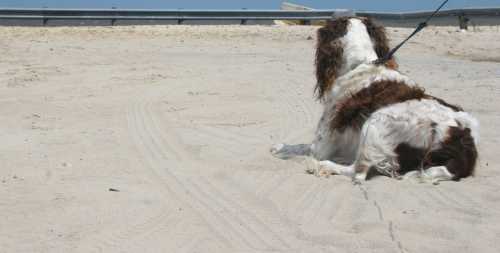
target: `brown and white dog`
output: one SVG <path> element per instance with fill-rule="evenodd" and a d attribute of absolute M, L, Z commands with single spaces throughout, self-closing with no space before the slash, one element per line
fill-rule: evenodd
<path fill-rule="evenodd" d="M 309 145 L 303 144 L 295 145 L 277 144 L 270 151 L 277 157 L 285 159 L 299 155 L 312 156 L 315 160 L 315 165 L 309 172 L 323 177 L 334 174 L 350 176 L 355 181 L 369 179 L 372 175 L 379 174 L 397 178 L 403 175 L 416 175 L 434 182 L 445 180 L 458 180 L 473 174 L 477 158 L 477 145 L 479 138 L 479 122 L 459 107 L 447 103 L 443 100 L 429 95 L 412 80 L 396 70 L 397 66 L 393 58 L 384 65 L 372 64 L 375 60 L 386 55 L 389 50 L 385 29 L 367 18 L 343 17 L 328 22 L 325 26 L 319 29 L 316 56 L 317 95 L 324 106 L 324 111 L 317 128 L 315 140 Z"/>

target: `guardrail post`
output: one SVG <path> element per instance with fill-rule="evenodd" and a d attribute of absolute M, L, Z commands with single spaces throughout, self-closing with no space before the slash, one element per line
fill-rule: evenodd
<path fill-rule="evenodd" d="M 247 24 L 247 20 L 245 19 L 241 19 L 240 24 L 241 25 L 246 25 Z M 242 8 L 243 11 L 246 11 L 248 9 L 246 8 Z"/>
<path fill-rule="evenodd" d="M 470 21 L 469 17 L 468 19 L 464 13 L 460 13 L 458 16 L 459 24 L 460 29 L 463 30 L 467 30 L 468 28 L 468 22 Z"/>
<path fill-rule="evenodd" d="M 42 21 L 43 26 L 46 26 L 48 22 L 49 19 L 47 18 L 43 18 Z"/>
<path fill-rule="evenodd" d="M 178 19 L 177 22 L 178 25 L 182 25 L 184 21 L 183 19 Z"/>
<path fill-rule="evenodd" d="M 114 26 L 116 22 L 116 19 L 111 19 L 111 26 Z M 114 6 L 111 7 L 112 10 L 116 10 L 117 8 Z"/>

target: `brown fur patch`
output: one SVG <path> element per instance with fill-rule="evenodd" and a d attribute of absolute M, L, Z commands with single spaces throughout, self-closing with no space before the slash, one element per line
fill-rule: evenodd
<path fill-rule="evenodd" d="M 448 170 L 448 171 L 454 175 L 454 180 L 458 180 L 473 175 L 478 155 L 476 147 L 472 136 L 471 135 L 471 130 L 468 128 L 463 129 L 459 127 L 451 127 L 448 131 L 448 136 L 441 144 L 441 148 L 431 152 L 426 160 L 429 166 L 445 166 Z"/>
<path fill-rule="evenodd" d="M 410 171 L 417 170 L 422 166 L 426 166 L 425 162 L 423 161 L 425 156 L 426 150 L 422 148 L 417 148 L 413 147 L 406 143 L 400 143 L 394 151 L 398 156 L 399 169 L 398 173 L 402 175 Z"/>
<path fill-rule="evenodd" d="M 318 30 L 317 35 L 318 38 L 315 63 L 316 67 L 316 73 L 317 83 L 315 88 L 318 98 L 322 98 L 325 92 L 330 89 L 337 77 L 338 70 L 340 69 L 342 63 L 343 51 L 343 46 L 339 39 L 347 33 L 348 17 L 344 17 L 328 21 L 326 25 Z"/>
<path fill-rule="evenodd" d="M 397 70 L 399 66 L 395 59 L 393 58 L 389 60 L 385 63 L 385 66 L 390 69 Z"/>
<path fill-rule="evenodd" d="M 360 130 L 366 119 L 372 114 L 372 113 L 381 108 L 389 105 L 415 99 L 421 99 L 426 97 L 424 89 L 410 86 L 402 82 L 387 80 L 372 83 L 369 87 L 364 88 L 337 104 L 336 114 L 331 123 L 331 129 L 342 131 L 349 127 Z"/>
<path fill-rule="evenodd" d="M 410 171 L 422 168 L 425 169 L 436 166 L 445 166 L 449 172 L 454 175 L 453 181 L 473 175 L 478 155 L 476 147 L 473 138 L 470 133 L 470 129 L 468 128 L 463 129 L 459 127 L 450 127 L 448 131 L 448 137 L 441 143 L 441 147 L 426 154 L 424 149 L 412 147 L 406 143 L 401 143 L 396 147 L 395 152 L 398 156 L 398 160 L 400 167 L 399 173 L 403 174 Z"/>
<path fill-rule="evenodd" d="M 347 128 L 352 128 L 360 130 L 366 119 L 370 117 L 372 113 L 384 107 L 394 104 L 416 99 L 433 99 L 442 105 L 450 108 L 455 111 L 462 111 L 462 109 L 458 106 L 450 104 L 441 99 L 425 94 L 425 90 L 423 88 L 416 86 L 410 86 L 405 83 L 392 80 L 373 82 L 370 86 L 362 89 L 356 93 L 341 101 L 336 106 L 336 113 L 331 122 L 331 130 L 343 131 Z"/>

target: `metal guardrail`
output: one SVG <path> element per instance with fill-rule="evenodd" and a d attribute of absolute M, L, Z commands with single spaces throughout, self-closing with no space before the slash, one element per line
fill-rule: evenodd
<path fill-rule="evenodd" d="M 432 25 L 443 26 L 453 26 L 458 25 L 462 29 L 467 29 L 469 24 L 473 26 L 485 25 L 488 26 L 496 25 L 496 26 L 500 25 L 500 8 L 467 8 L 465 9 L 457 9 L 443 10 L 437 13 L 431 23 Z M 407 27 L 415 27 L 415 26 L 433 13 L 430 11 L 423 11 L 421 12 L 384 13 L 378 12 L 357 12 L 357 16 L 370 17 L 380 21 L 386 26 Z"/>
<path fill-rule="evenodd" d="M 331 18 L 335 10 L 295 11 L 271 10 L 138 10 L 116 9 L 83 9 L 79 10 L 75 9 L 0 9 L 0 19 L 41 19 L 46 21 L 51 19 L 56 20 L 182 20 L 278 20 L 323 20 Z"/>
<path fill-rule="evenodd" d="M 246 24 L 246 20 L 302 20 L 310 22 L 316 20 L 326 20 L 331 19 L 336 12 L 345 12 L 345 10 L 140 10 L 118 9 L 44 9 L 0 9 L 0 21 L 5 20 L 9 20 L 11 25 L 16 25 L 17 21 L 36 20 L 41 20 L 41 25 L 46 25 L 49 20 L 86 20 L 90 21 L 103 20 L 110 21 L 110 25 L 114 25 L 116 21 L 127 20 L 142 21 L 177 20 L 177 24 L 182 24 L 186 20 L 240 20 L 242 24 Z M 500 18 L 500 8 L 478 8 L 474 9 L 458 9 L 441 11 L 436 17 L 465 17 L 483 16 Z M 360 11 L 355 14 L 359 16 L 372 17 L 381 20 L 402 21 L 429 17 L 430 12 L 392 13 L 386 13 L 368 12 Z"/>
<path fill-rule="evenodd" d="M 465 9 L 457 9 L 443 10 L 437 13 L 435 17 L 443 17 L 458 16 L 463 15 L 471 17 L 476 16 L 485 16 L 500 17 L 500 8 L 467 8 Z M 380 12 L 374 12 L 358 11 L 355 13 L 359 16 L 372 17 L 382 19 L 406 19 L 425 18 L 431 15 L 433 11 L 408 12 L 394 13 L 386 12 L 388 13 Z"/>

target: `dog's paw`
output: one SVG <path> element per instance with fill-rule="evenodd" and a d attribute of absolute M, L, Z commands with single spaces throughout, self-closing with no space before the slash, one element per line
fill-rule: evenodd
<path fill-rule="evenodd" d="M 421 171 L 415 170 L 416 171 L 411 171 L 404 174 L 403 179 L 406 180 L 413 181 L 417 182 L 417 181 L 421 183 L 423 182 Z"/>
<path fill-rule="evenodd" d="M 361 185 L 362 183 L 362 182 L 366 181 L 367 175 L 367 173 L 357 173 L 352 177 L 352 181 L 353 185 Z"/>
<path fill-rule="evenodd" d="M 324 162 L 320 162 L 313 158 L 307 158 L 306 161 L 307 168 L 306 171 L 309 174 L 314 175 L 318 177 L 322 177 L 327 178 L 330 176 L 335 174 L 333 170 L 332 169 L 328 167 L 328 164 Z"/>
<path fill-rule="evenodd" d="M 276 156 L 277 155 L 282 151 L 285 146 L 285 144 L 281 143 L 273 145 L 270 149 L 270 152 L 271 154 Z"/>
<path fill-rule="evenodd" d="M 279 159 L 285 160 L 289 160 L 289 159 L 294 157 L 295 156 L 291 155 L 288 149 L 286 144 L 280 143 L 281 144 L 276 144 L 271 147 L 270 150 L 271 155 Z"/>
<path fill-rule="evenodd" d="M 306 173 L 313 175 L 317 175 L 317 174 L 319 170 L 319 163 L 316 159 L 308 157 L 308 158 L 305 159 L 306 169 Z"/>

